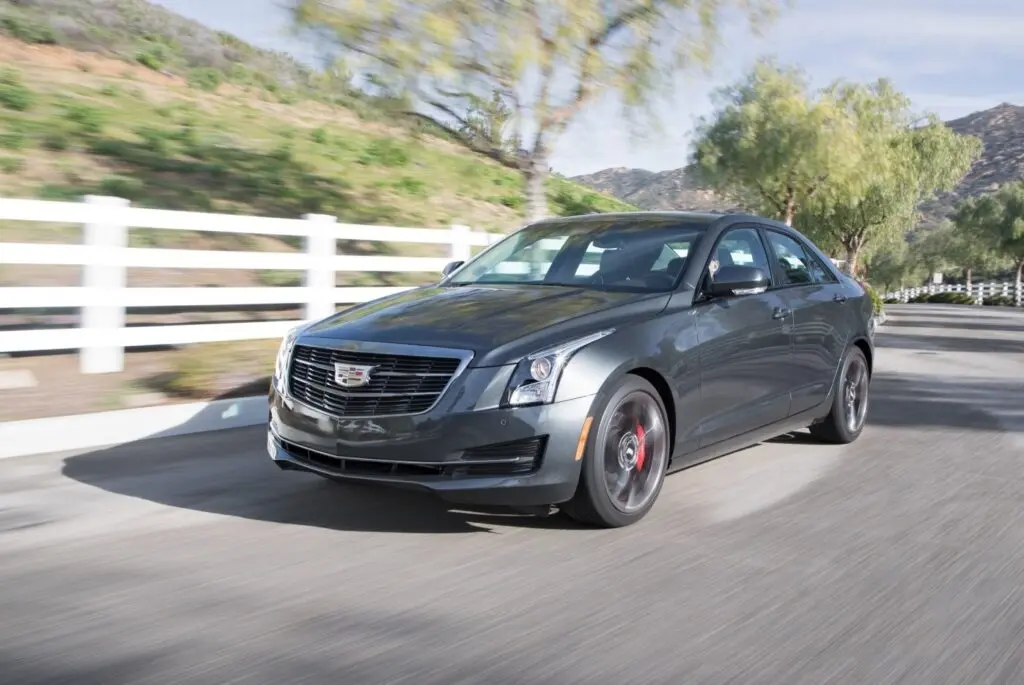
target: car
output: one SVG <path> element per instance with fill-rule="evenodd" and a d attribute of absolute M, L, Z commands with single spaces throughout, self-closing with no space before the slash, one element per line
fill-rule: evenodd
<path fill-rule="evenodd" d="M 653 508 L 667 474 L 804 427 L 823 442 L 841 444 L 857 440 L 866 422 L 874 355 L 871 300 L 862 284 L 843 272 L 806 236 L 788 225 L 757 216 L 724 213 L 630 212 L 547 219 L 524 226 L 467 261 L 448 264 L 437 282 L 364 303 L 290 331 L 281 342 L 269 397 L 268 454 L 280 468 L 309 472 L 340 481 L 377 483 L 432 492 L 453 505 L 502 507 L 531 512 L 561 512 L 585 525 L 612 528 L 635 524 Z"/>

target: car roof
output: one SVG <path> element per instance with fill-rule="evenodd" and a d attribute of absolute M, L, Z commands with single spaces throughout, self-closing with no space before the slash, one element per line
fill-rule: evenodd
<path fill-rule="evenodd" d="M 690 211 L 634 211 L 630 212 L 595 213 L 583 215 L 560 217 L 549 217 L 527 225 L 542 225 L 550 223 L 582 223 L 594 221 L 622 220 L 627 221 L 669 220 L 674 219 L 693 221 L 721 222 L 728 224 L 746 220 L 770 225 L 785 229 L 792 230 L 789 226 L 775 220 L 760 216 L 741 213 L 708 211 L 704 212 Z"/>

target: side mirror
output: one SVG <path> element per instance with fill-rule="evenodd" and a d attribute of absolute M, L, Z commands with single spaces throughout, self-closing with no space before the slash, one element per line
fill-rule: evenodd
<path fill-rule="evenodd" d="M 448 263 L 442 270 L 441 274 L 445 277 L 449 276 L 449 275 L 464 264 L 464 261 L 454 261 Z"/>
<path fill-rule="evenodd" d="M 769 284 L 769 279 L 763 270 L 757 267 L 742 265 L 727 265 L 721 267 L 714 275 L 708 286 L 708 294 L 717 297 L 724 297 L 739 294 L 738 291 L 751 290 L 762 290 L 767 288 Z"/>

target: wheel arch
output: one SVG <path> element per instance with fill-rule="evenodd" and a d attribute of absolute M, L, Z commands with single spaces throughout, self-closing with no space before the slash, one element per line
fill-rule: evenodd
<path fill-rule="evenodd" d="M 676 414 L 675 401 L 669 383 L 661 373 L 649 366 L 639 366 L 629 370 L 626 374 L 639 377 L 651 384 L 657 392 L 665 408 L 669 426 L 669 443 L 670 457 L 675 445 L 676 431 Z"/>
<path fill-rule="evenodd" d="M 852 344 L 860 349 L 864 355 L 867 362 L 869 378 L 873 376 L 873 370 L 874 356 L 871 344 L 864 337 L 859 337 L 854 340 Z"/>

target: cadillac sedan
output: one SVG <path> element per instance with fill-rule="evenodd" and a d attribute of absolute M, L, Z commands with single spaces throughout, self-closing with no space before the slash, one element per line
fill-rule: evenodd
<path fill-rule="evenodd" d="M 281 343 L 269 400 L 268 452 L 278 466 L 344 481 L 372 482 L 430 491 L 453 503 L 561 511 L 586 524 L 615 528 L 637 522 L 653 507 L 668 473 L 804 427 L 827 444 L 855 441 L 865 426 L 874 354 L 871 301 L 862 285 L 840 271 L 809 239 L 791 227 L 756 216 L 688 213 L 627 213 L 552 219 L 528 225 L 465 262 L 448 264 L 439 283 L 369 302 L 291 331 Z"/>

